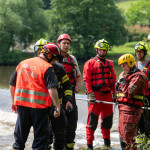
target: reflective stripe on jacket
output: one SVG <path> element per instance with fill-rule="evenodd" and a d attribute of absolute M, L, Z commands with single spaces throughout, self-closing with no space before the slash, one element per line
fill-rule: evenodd
<path fill-rule="evenodd" d="M 16 70 L 17 72 L 16 90 L 15 93 L 14 104 L 17 105 L 35 108 L 43 108 L 41 109 L 51 106 L 52 101 L 50 97 L 47 89 L 45 83 L 44 77 L 45 73 L 50 66 L 51 68 L 51 65 L 42 59 L 38 57 L 33 58 L 27 59 L 23 61 L 18 65 Z"/>
<path fill-rule="evenodd" d="M 129 100 L 126 98 L 125 97 L 123 93 L 118 93 L 116 94 L 118 101 L 118 102 L 123 103 L 127 103 L 128 104 L 137 107 L 135 106 L 139 107 L 137 106 L 142 107 L 143 106 L 143 102 L 145 95 L 144 97 L 144 93 L 140 95 L 135 95 L 133 98 Z"/>

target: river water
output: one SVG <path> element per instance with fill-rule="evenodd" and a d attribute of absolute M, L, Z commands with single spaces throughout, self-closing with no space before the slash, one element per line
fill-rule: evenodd
<path fill-rule="evenodd" d="M 17 115 L 11 111 L 11 98 L 10 93 L 8 88 L 9 86 L 9 81 L 13 72 L 15 68 L 16 67 L 2 67 L 1 65 L 0 70 L 0 150 L 10 150 L 14 141 L 14 139 L 13 134 L 16 121 Z M 79 113 L 79 117 L 77 129 L 75 143 L 76 141 L 75 148 L 76 150 L 85 148 L 86 146 L 86 129 L 87 109 L 87 102 L 85 101 L 77 100 L 78 109 Z M 111 137 L 112 149 L 116 150 L 120 149 L 119 137 L 117 129 L 118 127 L 118 110 L 115 106 L 114 111 L 113 126 L 111 130 Z M 103 145 L 103 141 L 100 129 L 100 125 L 99 124 L 95 133 L 95 139 L 93 144 L 95 149 L 96 148 L 100 147 Z M 28 141 L 27 141 L 25 150 L 31 150 L 33 138 L 33 129 L 31 129 L 31 131 L 29 135 Z M 77 93 L 76 98 L 86 98 L 86 94 L 78 94 Z"/>

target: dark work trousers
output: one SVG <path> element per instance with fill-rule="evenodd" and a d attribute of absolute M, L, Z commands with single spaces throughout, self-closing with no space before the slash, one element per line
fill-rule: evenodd
<path fill-rule="evenodd" d="M 65 111 L 65 112 L 67 119 L 66 135 L 66 145 L 69 144 L 75 143 L 74 141 L 76 133 L 77 126 L 78 116 L 78 109 L 76 103 L 75 97 L 75 93 L 73 89 L 73 104 L 72 102 L 73 106 L 73 110 L 70 112 L 66 110 Z M 65 105 L 64 108 L 65 110 Z"/>
<path fill-rule="evenodd" d="M 146 109 L 144 109 L 139 122 L 138 125 L 138 134 L 143 134 L 144 133 L 149 139 L 150 137 L 150 110 Z M 146 107 L 150 107 L 150 96 L 145 100 L 144 101 L 144 106 Z"/>
<path fill-rule="evenodd" d="M 49 124 L 48 117 L 48 108 L 42 109 L 30 108 L 28 107 L 18 106 L 18 115 L 16 124 L 14 133 L 15 143 L 13 144 L 13 148 L 16 149 L 20 150 L 24 150 L 25 146 L 25 144 L 27 140 L 30 130 L 31 126 L 33 126 L 34 132 L 34 140 L 32 145 L 32 149 L 35 150 L 46 150 L 48 142 L 49 130 L 48 122 Z"/>
<path fill-rule="evenodd" d="M 55 118 L 53 114 L 55 109 L 53 110 L 51 115 L 50 116 L 50 144 L 54 143 L 53 144 L 53 146 L 54 150 L 62 150 L 64 149 L 65 141 L 66 131 L 66 127 L 67 121 L 65 113 L 62 107 L 61 108 L 60 116 L 56 118 Z"/>

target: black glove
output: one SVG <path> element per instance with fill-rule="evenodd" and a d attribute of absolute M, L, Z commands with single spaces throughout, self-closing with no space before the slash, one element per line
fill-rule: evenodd
<path fill-rule="evenodd" d="M 115 95 L 113 95 L 113 99 L 112 99 L 115 104 L 117 101 L 117 96 Z"/>
<path fill-rule="evenodd" d="M 95 104 L 96 103 L 96 99 L 94 93 L 95 92 L 92 92 L 88 94 L 89 100 L 89 102 Z"/>
<path fill-rule="evenodd" d="M 69 112 L 71 112 L 71 107 L 69 105 L 67 108 L 68 113 Z"/>

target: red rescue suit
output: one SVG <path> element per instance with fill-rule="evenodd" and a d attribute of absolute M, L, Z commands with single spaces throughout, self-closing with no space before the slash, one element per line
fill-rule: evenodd
<path fill-rule="evenodd" d="M 15 94 L 14 103 L 15 105 L 42 109 L 51 106 L 52 101 L 50 97 L 47 89 L 45 84 L 44 77 L 45 73 L 50 66 L 51 68 L 51 65 L 45 61 L 38 57 L 34 58 L 31 58 L 23 61 L 18 65 L 16 70 L 17 72 L 17 77 Z M 37 67 L 37 64 L 41 64 L 39 65 Z"/>
<path fill-rule="evenodd" d="M 112 60 L 104 59 L 104 61 L 102 61 L 97 57 L 93 57 L 95 58 L 92 58 L 85 63 L 83 73 L 83 79 L 85 83 L 87 92 L 87 94 L 94 92 L 96 99 L 99 100 L 103 101 L 112 102 L 112 93 L 115 94 L 115 93 L 116 73 L 115 73 Z M 103 139 L 110 139 L 110 129 L 112 126 L 113 110 L 113 106 L 111 105 L 106 104 L 102 103 L 97 103 L 95 104 L 89 103 L 88 110 L 87 126 L 86 126 L 87 144 L 91 145 L 94 139 L 94 132 L 96 129 L 97 128 L 99 115 L 101 116 L 101 130 L 103 137 Z"/>
<path fill-rule="evenodd" d="M 120 80 L 120 84 L 119 86 L 121 89 L 124 96 L 122 96 L 119 100 L 120 103 L 118 107 L 119 109 L 119 123 L 118 128 L 120 137 L 123 139 L 123 143 L 125 143 L 125 146 L 126 150 L 131 150 L 129 149 L 136 150 L 137 150 L 137 145 L 135 141 L 135 137 L 137 134 L 137 125 L 142 113 L 141 109 L 144 98 L 144 94 L 146 91 L 147 85 L 147 81 L 146 76 L 137 69 L 134 69 L 134 71 L 129 72 L 123 81 Z"/>

